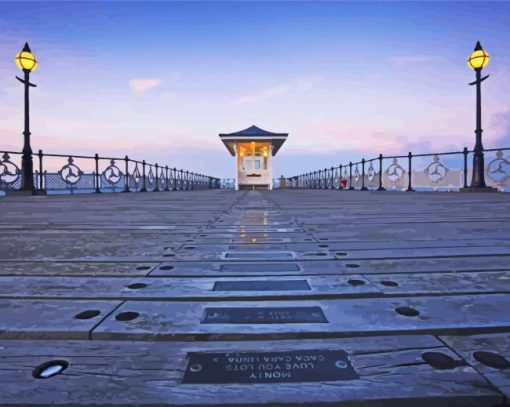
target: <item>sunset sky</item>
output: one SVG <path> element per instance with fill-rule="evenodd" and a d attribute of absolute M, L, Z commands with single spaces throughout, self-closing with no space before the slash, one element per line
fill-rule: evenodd
<path fill-rule="evenodd" d="M 484 147 L 510 146 L 510 3 L 502 2 L 260 2 L 0 2 L 0 149 L 22 150 L 23 88 L 14 76 L 20 74 L 13 61 L 27 40 L 41 65 L 30 77 L 39 87 L 31 89 L 31 115 L 33 148 L 58 153 L 96 153 L 137 158 L 225 177 L 234 177 L 234 161 L 218 138 L 218 133 L 236 132 L 254 124 L 266 130 L 291 134 L 274 162 L 274 175 L 291 175 L 381 153 L 429 152 L 461 149 L 474 146 L 475 92 L 468 84 L 475 78 L 465 61 L 479 39 L 492 58 L 484 72 L 491 75 L 483 84 Z"/>

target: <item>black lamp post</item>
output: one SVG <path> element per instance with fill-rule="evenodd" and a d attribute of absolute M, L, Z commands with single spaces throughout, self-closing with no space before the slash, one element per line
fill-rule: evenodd
<path fill-rule="evenodd" d="M 461 188 L 461 191 L 466 192 L 497 192 L 496 188 L 486 186 L 484 172 L 484 158 L 482 138 L 481 97 L 481 83 L 489 77 L 489 75 L 482 77 L 481 74 L 482 69 L 489 63 L 489 55 L 482 47 L 479 41 L 478 41 L 473 51 L 469 57 L 467 62 L 469 67 L 475 71 L 476 76 L 476 80 L 470 83 L 471 86 L 476 85 L 476 128 L 475 132 L 476 136 L 473 158 L 472 179 L 471 186 L 466 188 Z"/>
<path fill-rule="evenodd" d="M 38 64 L 36 58 L 31 52 L 28 43 L 25 43 L 25 45 L 21 52 L 17 54 L 15 59 L 16 65 L 24 72 L 24 78 L 15 77 L 24 85 L 25 90 L 24 95 L 24 144 L 22 152 L 22 181 L 20 190 L 28 193 L 35 194 L 35 188 L 33 180 L 33 167 L 32 150 L 30 142 L 29 103 L 29 87 L 35 87 L 35 84 L 30 83 L 29 77 L 31 71 L 35 70 Z"/>

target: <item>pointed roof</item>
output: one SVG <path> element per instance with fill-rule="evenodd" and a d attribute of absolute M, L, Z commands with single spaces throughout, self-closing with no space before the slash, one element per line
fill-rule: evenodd
<path fill-rule="evenodd" d="M 219 136 L 231 154 L 235 156 L 235 149 L 234 145 L 236 141 L 240 141 L 244 142 L 249 141 L 269 141 L 273 146 L 273 151 L 272 155 L 274 156 L 285 141 L 289 133 L 274 133 L 260 128 L 254 125 L 240 131 L 232 133 L 220 133 Z"/>
<path fill-rule="evenodd" d="M 287 137 L 288 133 L 275 133 L 264 130 L 254 125 L 251 126 L 243 130 L 237 132 L 224 134 L 220 134 L 220 137 L 227 136 L 279 136 L 283 136 Z"/>

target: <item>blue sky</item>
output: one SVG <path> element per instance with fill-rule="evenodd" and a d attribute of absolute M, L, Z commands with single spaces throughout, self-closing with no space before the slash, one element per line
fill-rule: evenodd
<path fill-rule="evenodd" d="M 502 2 L 241 2 L 0 2 L 0 139 L 2 148 L 21 149 L 22 90 L 14 77 L 18 73 L 12 59 L 27 40 L 41 63 L 31 78 L 39 87 L 32 90 L 32 130 L 34 147 L 50 152 L 101 153 L 156 161 L 225 177 L 233 176 L 233 162 L 216 134 L 240 130 L 254 124 L 271 131 L 291 133 L 275 162 L 275 174 L 291 174 L 383 153 L 426 152 L 472 147 L 474 140 L 474 89 L 466 84 L 474 79 L 465 61 L 478 39 L 493 58 L 485 71 L 492 77 L 483 84 L 485 147 L 510 146 L 510 3 Z"/>

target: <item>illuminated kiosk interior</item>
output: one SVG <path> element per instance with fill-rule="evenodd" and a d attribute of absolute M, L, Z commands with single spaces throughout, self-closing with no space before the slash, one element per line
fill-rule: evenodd
<path fill-rule="evenodd" d="M 254 125 L 244 130 L 238 132 L 227 134 L 219 134 L 219 136 L 231 154 L 236 157 L 236 173 L 235 186 L 236 190 L 251 189 L 272 189 L 272 176 L 271 165 L 272 159 L 286 140 L 288 133 L 273 133 L 259 128 Z"/>

